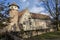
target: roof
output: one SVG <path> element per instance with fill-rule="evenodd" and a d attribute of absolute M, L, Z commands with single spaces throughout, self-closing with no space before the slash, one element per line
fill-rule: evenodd
<path fill-rule="evenodd" d="M 43 14 L 31 13 L 31 17 L 35 19 L 50 19 L 50 17 L 46 15 Z"/>
<path fill-rule="evenodd" d="M 20 13 L 19 11 L 19 15 L 18 15 L 20 19 L 21 17 L 27 10 L 26 8 L 24 11 L 23 9 Z"/>
<path fill-rule="evenodd" d="M 35 19 L 49 19 L 51 18 L 47 15 L 41 14 L 34 13 L 30 13 L 32 18 Z M 19 18 L 21 18 L 21 17 L 27 10 L 26 8 L 24 11 L 23 9 L 20 13 L 19 11 Z"/>
<path fill-rule="evenodd" d="M 11 4 L 10 3 L 9 7 L 12 6 L 17 6 L 19 9 L 19 7 L 15 2 Z"/>

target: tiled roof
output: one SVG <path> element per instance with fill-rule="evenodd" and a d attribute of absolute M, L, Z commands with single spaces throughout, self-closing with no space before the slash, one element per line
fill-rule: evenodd
<path fill-rule="evenodd" d="M 31 13 L 31 17 L 35 19 L 50 19 L 50 17 L 46 15 L 42 14 Z"/>

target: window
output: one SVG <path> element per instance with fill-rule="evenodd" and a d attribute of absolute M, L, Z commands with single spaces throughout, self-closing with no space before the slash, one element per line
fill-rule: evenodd
<path fill-rule="evenodd" d="M 30 17 L 29 19 L 31 19 Z"/>
<path fill-rule="evenodd" d="M 13 8 L 13 7 L 14 6 L 10 7 Z"/>
<path fill-rule="evenodd" d="M 31 25 L 32 25 L 31 21 L 30 24 Z"/>
<path fill-rule="evenodd" d="M 22 23 L 25 25 L 25 22 Z"/>

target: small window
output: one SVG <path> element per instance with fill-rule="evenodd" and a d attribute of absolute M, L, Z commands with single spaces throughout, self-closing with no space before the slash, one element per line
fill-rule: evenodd
<path fill-rule="evenodd" d="M 22 23 L 25 25 L 25 22 Z"/>
<path fill-rule="evenodd" d="M 32 25 L 31 21 L 30 24 L 31 25 Z"/>
<path fill-rule="evenodd" d="M 13 9 L 13 6 L 10 7 Z"/>
<path fill-rule="evenodd" d="M 29 19 L 31 19 L 30 17 Z"/>

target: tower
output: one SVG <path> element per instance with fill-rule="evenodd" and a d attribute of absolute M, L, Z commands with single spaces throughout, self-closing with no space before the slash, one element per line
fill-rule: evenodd
<path fill-rule="evenodd" d="M 11 3 L 13 4 L 9 5 L 9 9 L 11 9 L 18 10 L 19 6 L 15 3 Z"/>
<path fill-rule="evenodd" d="M 11 3 L 13 4 L 9 5 L 9 9 L 10 21 L 11 22 L 8 26 L 8 31 L 20 31 L 18 25 L 18 15 L 19 11 L 18 13 L 19 6 L 15 3 Z"/>

